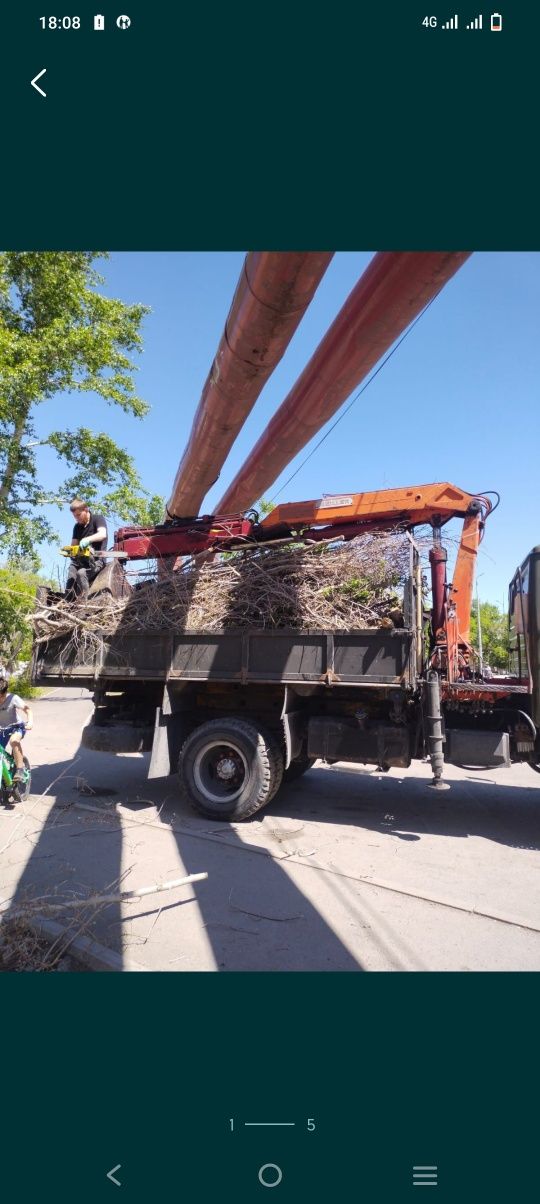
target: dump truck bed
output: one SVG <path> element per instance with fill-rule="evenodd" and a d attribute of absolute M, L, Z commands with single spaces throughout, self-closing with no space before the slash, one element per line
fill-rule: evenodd
<path fill-rule="evenodd" d="M 66 644 L 65 638 L 38 645 L 34 648 L 33 679 L 37 684 L 52 685 L 75 683 L 92 688 L 96 680 L 205 681 L 247 683 L 332 684 L 397 687 L 412 687 L 415 681 L 415 637 L 412 629 L 358 629 L 346 632 L 278 630 L 232 630 L 221 633 L 179 632 L 173 630 L 117 633 L 113 638 L 99 640 L 89 652 Z"/>

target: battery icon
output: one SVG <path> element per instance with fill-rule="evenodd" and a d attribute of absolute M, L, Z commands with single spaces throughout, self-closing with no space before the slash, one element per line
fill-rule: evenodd
<path fill-rule="evenodd" d="M 497 32 L 502 30 L 502 15 L 499 13 L 491 13 L 491 31 L 495 31 Z"/>
<path fill-rule="evenodd" d="M 104 30 L 105 26 L 105 19 L 104 15 L 98 14 L 94 16 L 94 30 Z"/>

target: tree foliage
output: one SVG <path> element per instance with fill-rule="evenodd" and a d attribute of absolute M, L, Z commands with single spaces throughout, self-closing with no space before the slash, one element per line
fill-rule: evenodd
<path fill-rule="evenodd" d="M 260 515 L 264 518 L 274 509 L 274 503 L 264 498 L 262 498 L 256 503 L 255 508 Z"/>
<path fill-rule="evenodd" d="M 34 572 L 31 565 L 8 564 L 0 568 L 0 664 L 11 672 L 18 661 L 26 661 L 30 659 L 32 643 L 32 630 L 26 618 L 33 612 L 37 586 L 49 584 L 45 579 Z"/>
<path fill-rule="evenodd" d="M 94 267 L 95 260 L 108 257 L 102 252 L 5 252 L 0 254 L 0 548 L 9 558 L 32 557 L 36 566 L 36 544 L 57 535 L 41 508 L 50 502 L 62 506 L 76 493 L 109 515 L 131 522 L 150 523 L 162 514 L 162 499 L 143 490 L 133 460 L 106 432 L 93 432 L 88 425 L 51 431 L 46 436 L 36 440 L 35 412 L 61 391 L 93 394 L 141 419 L 148 411 L 147 403 L 135 393 L 133 357 L 142 349 L 141 325 L 148 309 L 141 304 L 127 304 L 99 293 L 103 280 Z M 37 443 L 51 447 L 70 470 L 53 490 L 46 490 L 38 478 L 34 447 Z"/>
<path fill-rule="evenodd" d="M 508 619 L 506 613 L 500 610 L 497 605 L 489 602 L 481 602 L 480 607 L 480 617 L 483 663 L 489 664 L 491 668 L 506 669 L 508 665 L 509 645 Z M 479 652 L 478 621 L 476 608 L 474 608 L 471 618 L 471 642 L 474 648 Z"/>

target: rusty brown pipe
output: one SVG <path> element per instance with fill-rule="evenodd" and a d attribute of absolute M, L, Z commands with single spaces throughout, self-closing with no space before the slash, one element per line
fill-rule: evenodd
<path fill-rule="evenodd" d="M 267 380 L 281 359 L 333 256 L 333 252 L 251 252 L 246 257 L 219 346 L 197 408 L 188 442 L 179 465 L 167 507 L 169 514 L 184 517 L 198 514 L 205 495 L 217 478 L 231 447 Z"/>
<path fill-rule="evenodd" d="M 251 507 L 276 480 L 282 471 L 333 415 L 406 328 L 468 258 L 469 252 L 379 252 L 374 256 L 296 383 L 268 425 L 216 508 L 215 513 L 237 513 Z"/>
<path fill-rule="evenodd" d="M 438 543 L 431 547 L 429 551 L 429 558 L 431 570 L 432 590 L 432 614 L 431 625 L 434 641 L 445 630 L 446 584 L 447 550 Z"/>

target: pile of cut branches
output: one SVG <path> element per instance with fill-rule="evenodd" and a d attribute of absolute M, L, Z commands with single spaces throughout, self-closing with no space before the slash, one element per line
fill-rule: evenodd
<path fill-rule="evenodd" d="M 47 606 L 38 603 L 32 621 L 38 642 L 70 635 L 80 654 L 102 637 L 139 631 L 171 629 L 194 632 L 215 632 L 241 628 L 315 630 L 333 631 L 402 625 L 402 586 L 409 567 L 409 542 L 403 533 L 363 535 L 347 543 L 253 547 L 191 565 L 163 580 L 149 581 L 134 589 L 130 597 L 117 600 L 102 594 L 82 605 L 58 599 Z"/>

